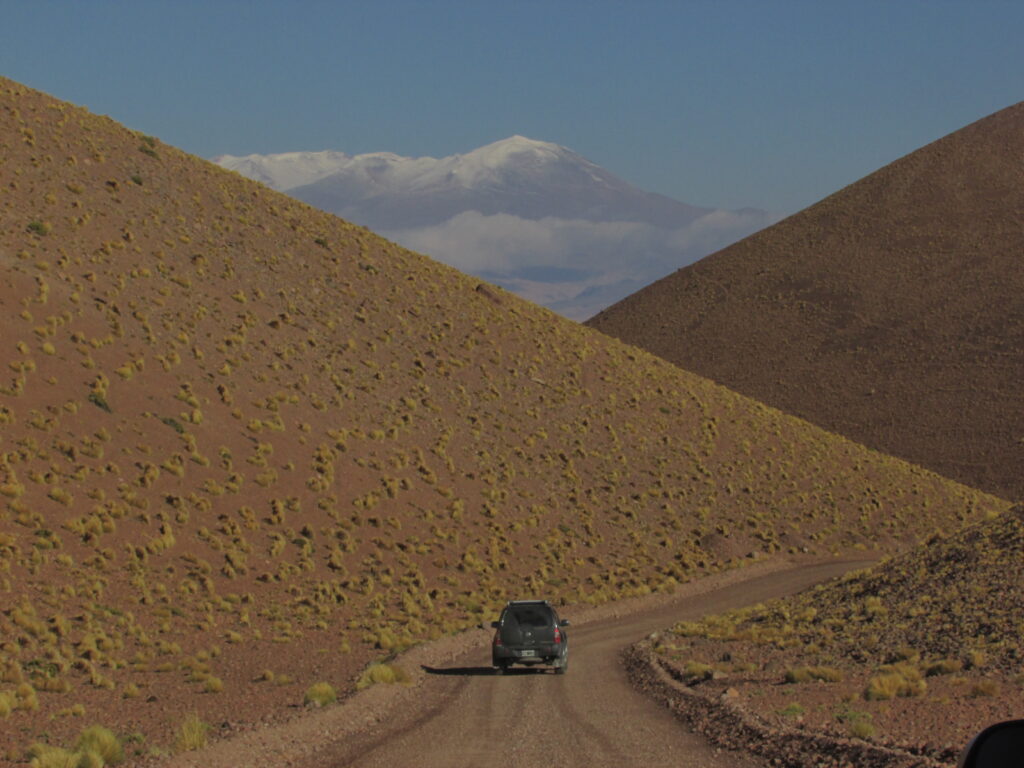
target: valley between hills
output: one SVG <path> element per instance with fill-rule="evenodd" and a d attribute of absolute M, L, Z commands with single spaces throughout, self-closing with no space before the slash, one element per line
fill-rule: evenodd
<path fill-rule="evenodd" d="M 412 671 L 402 667 L 401 652 L 465 636 L 512 597 L 541 595 L 561 604 L 599 609 L 625 600 L 667 598 L 710 575 L 720 578 L 798 558 L 893 556 L 876 572 L 727 618 L 667 629 L 652 650 L 668 664 L 707 664 L 712 684 L 726 675 L 768 680 L 799 666 L 835 666 L 845 681 L 828 690 L 860 698 L 859 676 L 960 659 L 963 680 L 915 702 L 973 723 L 976 683 L 1019 695 L 1018 645 L 1002 631 L 1024 620 L 1015 603 L 998 626 L 963 623 L 962 654 L 923 640 L 949 612 L 981 617 L 985 604 L 964 601 L 991 590 L 1018 536 L 1009 501 L 825 430 L 525 301 L 99 115 L 0 78 L 0 746 L 0 765 L 114 765 L 118 757 L 79 739 L 84 729 L 101 725 L 129 764 L 172 760 L 231 733 L 293 722 L 356 691 L 397 690 Z M 809 710 L 830 682 L 794 681 Z M 714 643 L 748 642 L 727 670 Z M 990 570 L 958 568 L 972 558 L 993 564 Z M 866 627 L 846 636 L 854 616 Z M 808 714 L 805 727 L 829 728 Z"/>

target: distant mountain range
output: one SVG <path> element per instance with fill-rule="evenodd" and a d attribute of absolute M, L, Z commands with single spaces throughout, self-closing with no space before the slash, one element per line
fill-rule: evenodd
<path fill-rule="evenodd" d="M 407 158 L 387 151 L 353 156 L 334 151 L 215 157 L 214 162 L 327 211 L 377 231 L 406 246 L 498 284 L 575 319 L 583 319 L 658 278 L 775 221 L 779 217 L 756 209 L 729 211 L 698 207 L 638 189 L 562 145 L 516 136 L 465 153 L 442 158 Z"/>

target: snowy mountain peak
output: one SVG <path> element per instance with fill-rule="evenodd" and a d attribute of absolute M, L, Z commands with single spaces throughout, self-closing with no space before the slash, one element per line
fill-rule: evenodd
<path fill-rule="evenodd" d="M 520 135 L 515 135 L 506 139 L 494 142 L 467 153 L 463 158 L 477 158 L 486 160 L 488 164 L 495 165 L 507 163 L 513 156 L 528 154 L 541 158 L 551 158 L 562 157 L 572 154 L 570 150 L 558 144 L 530 139 Z"/>
<path fill-rule="evenodd" d="M 336 172 L 350 162 L 352 158 L 342 152 L 327 150 L 316 152 L 303 152 L 299 151 L 268 155 L 252 154 L 245 156 L 222 155 L 212 158 L 212 162 L 268 185 L 276 190 L 283 190 L 317 181 Z"/>
<path fill-rule="evenodd" d="M 498 177 L 516 169 L 537 168 L 562 162 L 591 169 L 595 166 L 561 145 L 515 135 L 462 154 L 456 154 L 440 158 L 426 157 L 406 157 L 390 152 L 375 152 L 351 156 L 339 151 L 291 152 L 264 155 L 252 154 L 244 156 L 221 155 L 211 159 L 217 164 L 262 182 L 275 189 L 285 191 L 312 184 L 338 174 L 360 177 L 380 192 L 380 185 L 419 188 L 438 185 L 466 188 L 481 183 L 493 183 Z"/>

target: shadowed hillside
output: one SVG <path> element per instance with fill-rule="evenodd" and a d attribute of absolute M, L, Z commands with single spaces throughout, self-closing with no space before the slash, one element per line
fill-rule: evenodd
<path fill-rule="evenodd" d="M 696 575 L 780 552 L 896 547 L 1006 506 L 999 500 L 838 438 L 403 249 L 358 228 L 124 127 L 6 80 L 0 84 L 0 731 L 12 760 L 37 738 L 67 745 L 84 724 L 100 722 L 117 730 L 139 754 L 187 747 L 175 735 L 188 711 L 231 728 L 293 715 L 313 682 L 350 690 L 366 666 L 410 644 L 473 625 L 514 595 L 593 603 L 665 589 Z"/>
<path fill-rule="evenodd" d="M 588 324 L 746 394 L 887 453 L 897 455 L 968 484 L 1011 498 L 1024 497 L 1024 403 L 1018 395 L 1024 375 L 1024 273 L 1022 269 L 1024 192 L 1019 164 L 1024 148 L 1024 105 L 1016 105 L 986 118 L 901 159 L 782 222 L 655 283 L 591 319 Z"/>
<path fill-rule="evenodd" d="M 944 539 L 939 537 L 881 565 L 795 597 L 695 623 L 681 623 L 662 638 L 661 657 L 675 660 L 680 670 L 731 659 L 720 669 L 722 684 L 696 683 L 715 698 L 721 685 L 733 686 L 744 705 L 778 724 L 792 721 L 796 703 L 805 726 L 842 736 L 852 735 L 876 742 L 918 746 L 928 743 L 931 756 L 955 764 L 957 753 L 975 733 L 995 721 L 1018 717 L 1024 682 L 1024 599 L 1019 588 L 1024 577 L 1024 506 L 977 524 Z"/>

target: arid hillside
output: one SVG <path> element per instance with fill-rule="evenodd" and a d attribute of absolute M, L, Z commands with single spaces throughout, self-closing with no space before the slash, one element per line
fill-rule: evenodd
<path fill-rule="evenodd" d="M 804 729 L 908 748 L 951 764 L 972 735 L 994 721 L 1019 717 L 1024 683 L 1024 598 L 1019 587 L 1024 580 L 1024 505 L 998 517 L 983 521 L 946 538 L 939 537 L 881 565 L 789 599 L 698 622 L 678 624 L 660 639 L 659 654 L 674 664 L 680 676 L 714 699 L 730 687 L 735 701 L 777 727 L 801 723 Z"/>
<path fill-rule="evenodd" d="M 1024 403 L 1018 395 L 1024 375 L 1024 225 L 1024 181 L 1019 160 L 1024 152 L 1024 103 L 994 114 L 906 156 L 786 220 L 659 281 L 592 318 L 587 324 L 743 393 L 887 453 L 900 456 L 965 483 L 1015 500 L 1024 496 Z"/>
<path fill-rule="evenodd" d="M 0 744 L 14 761 L 35 741 L 68 746 L 84 725 L 99 723 L 116 731 L 131 754 L 159 754 L 196 745 L 203 733 L 188 713 L 226 733 L 299 713 L 310 685 L 323 682 L 343 691 L 402 673 L 378 665 L 404 646 L 488 620 L 510 596 L 593 603 L 670 588 L 677 582 L 780 552 L 897 548 L 1008 506 L 995 498 L 839 438 L 389 243 L 379 237 L 124 127 L 6 80 L 0 80 L 0 686 Z M 310 698 L 329 700 L 322 686 Z"/>

